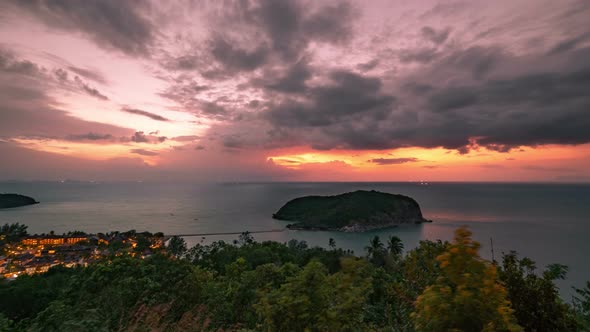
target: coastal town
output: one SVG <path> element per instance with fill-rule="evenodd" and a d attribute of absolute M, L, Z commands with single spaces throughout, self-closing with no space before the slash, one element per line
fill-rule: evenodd
<path fill-rule="evenodd" d="M 27 233 L 25 225 L 15 224 L 7 224 L 0 227 L 0 278 L 12 280 L 23 274 L 29 275 L 47 272 L 51 268 L 57 266 L 69 267 L 84 266 L 115 256 L 129 255 L 135 257 L 146 258 L 164 250 L 164 243 L 166 239 L 163 233 L 138 232 L 134 231 L 90 234 L 78 231 L 70 232 L 60 235 L 50 232 L 49 234 L 31 235 Z"/>

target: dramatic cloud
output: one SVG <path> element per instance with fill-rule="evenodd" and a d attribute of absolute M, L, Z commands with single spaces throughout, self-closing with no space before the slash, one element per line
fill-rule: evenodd
<path fill-rule="evenodd" d="M 293 127 L 326 127 L 350 118 L 360 114 L 369 114 L 377 118 L 382 117 L 383 113 L 388 112 L 393 102 L 394 98 L 381 92 L 381 81 L 376 78 L 362 76 L 348 71 L 335 71 L 330 74 L 330 82 L 325 85 L 309 88 L 303 91 L 308 100 L 298 101 L 287 99 L 278 104 L 269 106 L 267 116 L 270 122 L 278 126 Z"/>
<path fill-rule="evenodd" d="M 117 49 L 131 55 L 147 55 L 149 47 L 153 40 L 154 28 L 145 13 L 150 8 L 146 1 L 89 0 L 81 2 L 73 0 L 62 0 L 58 1 L 46 0 L 29 0 L 21 1 L 15 0 L 10 3 L 33 15 L 52 27 L 64 30 L 71 30 L 78 31 L 92 38 L 100 46 Z"/>
<path fill-rule="evenodd" d="M 133 0 L 127 1 L 11 0 L 0 3 L 0 141 L 26 149 L 73 155 L 130 158 L 122 164 L 136 166 L 144 161 L 157 170 L 194 170 L 201 166 L 216 174 L 260 175 L 262 171 L 285 178 L 318 178 L 319 174 L 361 174 L 364 167 L 388 180 L 388 168 L 375 165 L 397 165 L 396 177 L 415 178 L 422 174 L 449 174 L 466 170 L 499 174 L 542 176 L 590 175 L 581 170 L 585 148 L 590 142 L 590 25 L 590 3 L 574 0 L 502 1 L 501 5 L 480 1 L 355 2 L 341 1 L 251 0 L 214 2 Z M 542 171 L 527 166 L 542 157 L 559 159 Z"/>
<path fill-rule="evenodd" d="M 263 0 L 259 1 L 246 1 L 218 8 L 219 15 L 215 10 L 208 18 L 213 33 L 208 39 L 205 49 L 196 49 L 190 53 L 167 59 L 163 62 L 166 67 L 175 70 L 200 70 L 205 77 L 216 79 L 227 79 L 241 72 L 250 72 L 266 65 L 278 63 L 292 63 L 298 61 L 312 42 L 330 44 L 343 44 L 351 39 L 353 32 L 354 10 L 350 4 L 343 2 L 336 5 L 317 6 L 311 3 L 305 5 L 299 1 L 288 0 L 284 1 Z M 244 34 L 235 33 L 242 30 Z"/>
<path fill-rule="evenodd" d="M 75 132 L 105 132 L 114 135 L 128 135 L 131 130 L 114 125 L 84 120 L 74 116 L 56 106 L 60 104 L 49 93 L 61 86 L 53 80 L 48 70 L 28 60 L 21 60 L 9 53 L 0 49 L 0 101 L 0 135 L 6 137 L 65 138 Z M 71 89 L 66 83 L 65 89 Z"/>
<path fill-rule="evenodd" d="M 138 109 L 128 108 L 129 107 L 125 107 L 120 110 L 124 112 L 132 114 L 139 115 L 150 118 L 157 121 L 163 121 L 165 122 L 170 120 L 166 118 L 156 114 Z"/>

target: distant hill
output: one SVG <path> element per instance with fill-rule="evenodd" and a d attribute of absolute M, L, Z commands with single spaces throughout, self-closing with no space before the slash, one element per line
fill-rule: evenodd
<path fill-rule="evenodd" d="M 348 232 L 356 232 L 396 226 L 402 224 L 414 224 L 430 221 L 423 218 L 419 205 L 415 200 L 407 196 L 371 191 L 358 191 L 332 196 L 307 196 L 294 199 L 285 204 L 272 218 L 297 222 L 286 226 L 291 229 L 320 230 L 336 230 Z"/>
<path fill-rule="evenodd" d="M 0 209 L 9 208 L 19 207 L 24 206 L 31 205 L 39 203 L 34 199 L 30 197 L 22 195 L 16 194 L 0 194 Z"/>

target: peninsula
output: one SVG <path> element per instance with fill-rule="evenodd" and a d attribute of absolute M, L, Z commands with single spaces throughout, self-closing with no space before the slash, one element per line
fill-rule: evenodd
<path fill-rule="evenodd" d="M 309 230 L 333 230 L 347 232 L 360 232 L 397 226 L 403 224 L 418 224 L 429 221 L 423 217 L 418 203 L 413 199 L 404 195 L 392 194 L 374 191 L 366 191 L 361 190 L 333 196 L 307 196 L 294 199 L 285 204 L 277 213 L 273 214 L 274 219 L 296 222 L 286 226 L 290 229 Z"/>
<path fill-rule="evenodd" d="M 39 202 L 32 198 L 27 196 L 16 194 L 11 194 L 7 193 L 5 194 L 0 194 L 0 209 L 9 208 L 19 207 L 24 206 L 31 205 L 39 203 Z"/>

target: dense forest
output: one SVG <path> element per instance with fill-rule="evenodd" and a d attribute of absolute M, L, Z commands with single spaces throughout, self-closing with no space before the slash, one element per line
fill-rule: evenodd
<path fill-rule="evenodd" d="M 583 289 L 578 289 L 573 303 L 566 303 L 560 299 L 554 280 L 566 277 L 567 267 L 556 264 L 538 272 L 532 260 L 519 257 L 515 252 L 505 253 L 499 262 L 489 262 L 478 256 L 479 244 L 473 241 L 469 229 L 459 228 L 453 242 L 422 241 L 417 248 L 405 252 L 400 239 L 394 236 L 384 241 L 375 236 L 366 246 L 366 256 L 358 257 L 340 248 L 331 239 L 328 249 L 307 246 L 305 242 L 292 240 L 287 243 L 257 242 L 246 232 L 233 243 L 217 242 L 188 249 L 181 238 L 174 237 L 169 242 L 166 252 L 144 259 L 125 255 L 109 258 L 85 268 L 54 267 L 44 274 L 19 276 L 15 281 L 0 281 L 0 331 L 453 331 L 582 331 L 590 329 L 590 283 Z"/>

